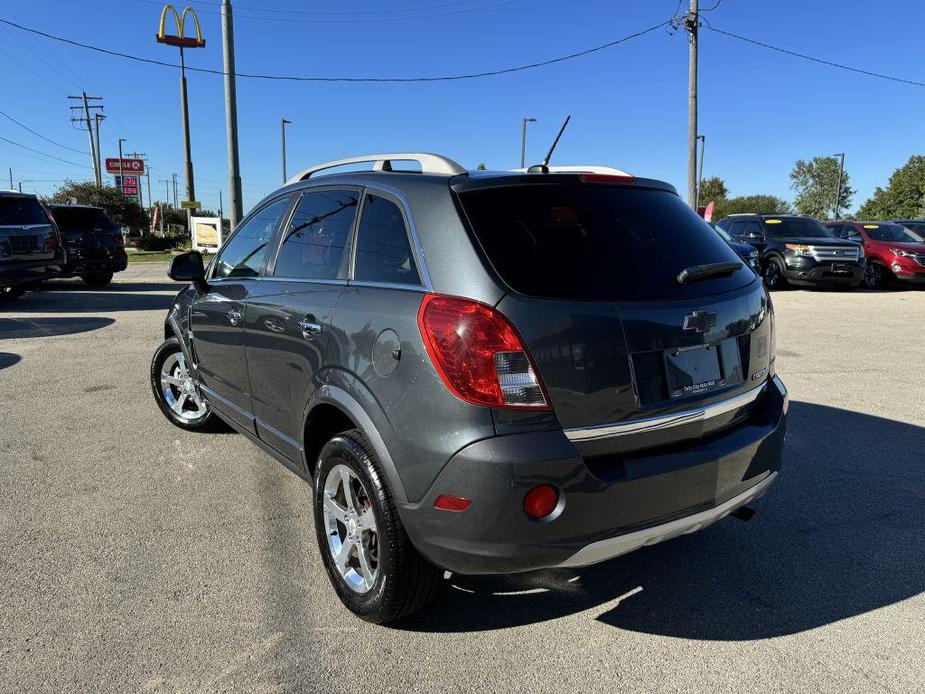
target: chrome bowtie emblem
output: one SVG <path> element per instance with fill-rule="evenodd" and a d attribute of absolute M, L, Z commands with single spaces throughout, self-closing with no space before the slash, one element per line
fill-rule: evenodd
<path fill-rule="evenodd" d="M 703 310 L 696 310 L 691 314 L 684 317 L 683 330 L 691 330 L 702 333 L 706 332 L 715 327 L 717 320 L 717 314 L 714 312 L 710 312 Z"/>

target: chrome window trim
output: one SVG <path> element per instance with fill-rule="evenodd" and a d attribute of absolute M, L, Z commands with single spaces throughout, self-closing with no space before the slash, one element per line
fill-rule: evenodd
<path fill-rule="evenodd" d="M 264 277 L 254 278 L 261 282 L 273 282 L 296 283 L 335 285 L 346 286 L 348 282 L 346 279 L 321 279 L 301 278 L 289 277 L 268 276 Z"/>
<path fill-rule="evenodd" d="M 425 293 L 429 291 L 425 286 L 414 284 L 406 284 L 368 281 L 350 280 L 346 286 L 367 287 L 374 288 L 393 289 Z"/>
<path fill-rule="evenodd" d="M 768 388 L 768 381 L 746 392 L 719 402 L 679 412 L 636 420 L 598 425 L 590 427 L 578 427 L 563 430 L 567 438 L 574 442 L 592 441 L 663 430 L 699 422 L 703 422 L 746 406 L 755 401 Z"/>

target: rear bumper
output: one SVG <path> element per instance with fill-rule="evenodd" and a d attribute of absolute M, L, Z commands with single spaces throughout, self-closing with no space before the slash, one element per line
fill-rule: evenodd
<path fill-rule="evenodd" d="M 65 261 L 64 253 L 60 252 L 53 261 L 30 262 L 16 263 L 9 267 L 0 267 L 0 287 L 16 286 L 24 284 L 31 284 L 54 278 L 60 275 Z"/>
<path fill-rule="evenodd" d="M 863 280 L 865 265 L 863 259 L 858 262 L 849 261 L 842 263 L 827 261 L 817 261 L 813 258 L 801 256 L 790 256 L 785 258 L 786 268 L 785 274 L 788 282 L 797 285 L 813 285 L 818 284 L 856 286 Z M 834 271 L 834 266 L 844 266 L 846 272 L 838 272 Z"/>
<path fill-rule="evenodd" d="M 71 276 L 92 272 L 117 272 L 124 271 L 127 267 L 127 255 L 123 254 L 104 257 L 91 258 L 87 258 L 80 255 L 76 255 L 72 252 L 68 254 L 68 261 L 63 270 L 63 274 Z"/>
<path fill-rule="evenodd" d="M 410 538 L 421 553 L 437 566 L 463 574 L 508 573 L 556 566 L 581 566 L 609 559 L 637 548 L 705 527 L 764 493 L 775 479 L 781 464 L 788 394 L 776 376 L 753 407 L 746 422 L 698 440 L 616 455 L 583 459 L 562 431 L 509 435 L 484 440 L 464 448 L 447 464 L 421 503 L 402 505 L 401 514 Z M 523 495 L 536 484 L 554 484 L 560 491 L 560 504 L 548 519 L 533 520 L 522 511 Z M 460 514 L 438 510 L 432 505 L 439 494 L 451 494 L 471 499 L 472 505 Z"/>

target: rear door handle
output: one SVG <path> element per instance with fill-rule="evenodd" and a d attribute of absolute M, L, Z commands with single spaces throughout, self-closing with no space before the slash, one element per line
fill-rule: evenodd
<path fill-rule="evenodd" d="M 303 320 L 298 322 L 298 326 L 301 331 L 303 338 L 310 341 L 317 335 L 321 334 L 323 331 L 323 327 L 320 323 Z"/>
<path fill-rule="evenodd" d="M 241 311 L 236 308 L 232 308 L 226 315 L 230 324 L 235 327 L 239 325 L 243 317 Z"/>

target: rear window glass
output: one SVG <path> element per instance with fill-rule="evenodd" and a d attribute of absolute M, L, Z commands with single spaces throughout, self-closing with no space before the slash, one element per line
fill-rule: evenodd
<path fill-rule="evenodd" d="M 918 222 L 908 222 L 906 223 L 902 223 L 903 226 L 919 236 L 920 237 L 925 237 L 925 222 L 920 223 Z"/>
<path fill-rule="evenodd" d="M 818 221 L 808 218 L 768 217 L 764 220 L 769 235 L 776 237 L 825 237 L 830 238 L 834 236 L 832 232 L 824 227 Z"/>
<path fill-rule="evenodd" d="M 103 210 L 73 207 L 57 207 L 52 209 L 52 214 L 62 231 L 75 230 L 82 230 L 118 231 L 119 227 Z"/>
<path fill-rule="evenodd" d="M 733 289 L 753 281 L 752 273 L 741 270 L 728 277 L 718 277 L 680 286 L 675 279 L 681 270 L 692 266 L 740 260 L 733 250 L 675 194 L 659 190 L 586 184 L 536 184 L 471 190 L 460 194 L 460 199 L 475 234 L 499 276 L 515 291 L 530 296 L 576 300 L 652 300 L 701 295 Z"/>
<path fill-rule="evenodd" d="M 24 225 L 49 224 L 48 219 L 40 204 L 35 198 L 10 196 L 12 197 L 0 197 L 0 225 Z"/>

